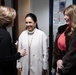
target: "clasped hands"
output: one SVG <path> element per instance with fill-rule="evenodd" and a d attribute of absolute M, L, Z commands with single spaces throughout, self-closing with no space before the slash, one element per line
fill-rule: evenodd
<path fill-rule="evenodd" d="M 57 62 L 57 71 L 56 75 L 61 75 L 57 73 L 59 72 L 58 71 L 59 69 L 62 70 L 64 66 L 63 67 L 63 62 L 60 58 Z"/>

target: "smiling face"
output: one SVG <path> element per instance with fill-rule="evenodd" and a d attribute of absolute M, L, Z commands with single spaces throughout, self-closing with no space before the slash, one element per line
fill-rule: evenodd
<path fill-rule="evenodd" d="M 75 11 L 74 13 L 75 9 L 76 11 L 76 6 L 75 5 L 72 5 L 68 6 L 68 7 L 64 9 L 63 14 L 64 14 L 64 18 L 66 22 L 67 25 L 72 25 L 74 22 Z"/>
<path fill-rule="evenodd" d="M 26 27 L 28 31 L 32 32 L 35 28 L 36 27 L 36 23 L 33 21 L 31 17 L 26 17 L 25 22 Z"/>
<path fill-rule="evenodd" d="M 69 16 L 65 13 L 64 15 L 64 19 L 65 19 L 67 25 L 70 25 L 70 20 Z"/>

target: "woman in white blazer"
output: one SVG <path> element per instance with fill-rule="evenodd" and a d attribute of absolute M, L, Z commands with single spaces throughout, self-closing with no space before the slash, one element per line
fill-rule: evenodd
<path fill-rule="evenodd" d="M 48 68 L 48 38 L 44 32 L 39 29 L 38 30 L 37 24 L 37 20 L 36 16 L 32 13 L 30 13 L 25 16 L 25 20 L 26 30 L 23 31 L 19 37 L 18 44 L 18 50 L 19 52 L 22 48 L 26 49 L 26 51 L 27 55 L 18 60 L 17 61 L 17 68 L 21 71 L 21 75 L 46 75 L 46 72 Z"/>

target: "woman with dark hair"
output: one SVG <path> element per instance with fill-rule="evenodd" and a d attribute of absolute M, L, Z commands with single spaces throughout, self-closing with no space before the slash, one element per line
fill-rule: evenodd
<path fill-rule="evenodd" d="M 16 64 L 16 60 L 20 58 L 21 58 L 21 57 L 26 55 L 26 53 L 25 49 L 21 49 L 18 53 L 14 54 L 13 51 L 14 53 L 12 46 L 11 37 L 8 31 L 7 30 L 8 27 L 12 27 L 13 25 L 14 20 L 16 16 L 16 12 L 13 8 L 4 6 L 0 6 L 0 75 L 15 75 L 14 72 L 14 68 L 13 67 L 15 62 Z"/>
<path fill-rule="evenodd" d="M 18 50 L 19 52 L 21 48 L 25 48 L 27 53 L 27 56 L 26 57 L 22 57 L 21 59 L 17 61 L 17 68 L 21 71 L 21 75 L 46 75 L 46 72 L 48 68 L 48 38 L 44 32 L 38 29 L 37 23 L 37 19 L 35 15 L 32 13 L 30 13 L 25 16 L 25 20 L 26 30 L 23 31 L 19 37 L 18 44 Z"/>
<path fill-rule="evenodd" d="M 33 13 L 30 13 L 26 15 L 25 18 L 26 20 L 27 17 L 31 17 L 34 22 L 36 22 L 37 22 L 37 18 Z M 36 23 L 36 27 L 38 30 L 38 26 L 37 23 Z M 26 27 L 27 27 L 27 26 L 26 25 Z"/>

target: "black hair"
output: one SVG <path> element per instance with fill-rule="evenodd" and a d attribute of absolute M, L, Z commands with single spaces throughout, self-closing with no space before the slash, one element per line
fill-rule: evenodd
<path fill-rule="evenodd" d="M 31 17 L 34 22 L 36 22 L 36 28 L 38 29 L 37 19 L 36 15 L 32 13 L 28 13 L 25 17 L 25 18 L 30 17 Z"/>

